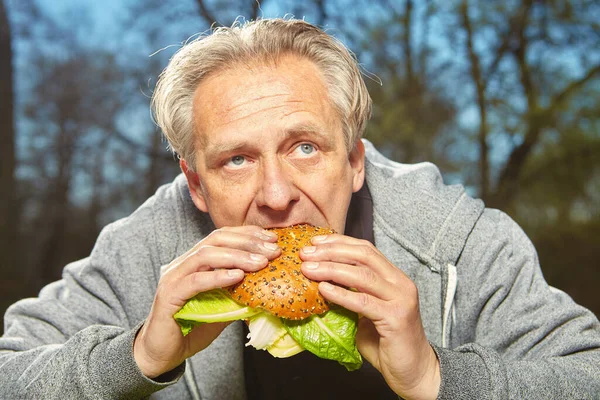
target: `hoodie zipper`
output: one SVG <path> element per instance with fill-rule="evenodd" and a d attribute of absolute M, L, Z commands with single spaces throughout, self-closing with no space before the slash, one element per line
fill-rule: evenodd
<path fill-rule="evenodd" d="M 447 264 L 446 272 L 447 278 L 446 292 L 444 298 L 442 328 L 442 347 L 447 348 L 449 344 L 450 334 L 450 330 L 449 325 L 454 321 L 454 300 L 457 284 L 457 270 L 455 266 L 451 264 Z"/>
<path fill-rule="evenodd" d="M 186 359 L 186 368 L 184 374 L 184 378 L 190 391 L 193 400 L 201 400 L 201 396 L 194 376 L 192 368 L 192 364 L 191 359 Z"/>

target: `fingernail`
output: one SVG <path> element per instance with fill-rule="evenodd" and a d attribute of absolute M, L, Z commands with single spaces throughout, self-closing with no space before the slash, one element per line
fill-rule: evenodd
<path fill-rule="evenodd" d="M 327 239 L 328 235 L 319 235 L 321 236 L 316 236 L 311 239 L 311 242 L 314 243 L 319 243 L 323 242 Z"/>
<path fill-rule="evenodd" d="M 264 241 L 263 246 L 266 248 L 270 250 L 276 250 L 280 247 L 275 243 L 265 242 Z"/>
<path fill-rule="evenodd" d="M 231 269 L 227 270 L 227 275 L 232 278 L 239 278 L 239 277 L 243 276 L 244 272 L 242 270 L 236 269 Z"/>
<path fill-rule="evenodd" d="M 262 262 L 266 261 L 266 257 L 262 255 L 253 253 L 252 254 L 251 252 L 250 257 L 253 261 Z"/>
<path fill-rule="evenodd" d="M 260 232 L 260 238 L 264 240 L 271 240 L 275 238 L 277 238 L 277 234 L 273 232 L 265 230 L 264 230 Z"/>
<path fill-rule="evenodd" d="M 311 270 L 317 269 L 318 267 L 318 263 L 316 262 L 304 262 L 303 264 L 304 268 Z"/>
<path fill-rule="evenodd" d="M 314 246 L 307 246 L 303 248 L 303 252 L 307 254 L 314 253 L 316 251 L 316 247 Z"/>

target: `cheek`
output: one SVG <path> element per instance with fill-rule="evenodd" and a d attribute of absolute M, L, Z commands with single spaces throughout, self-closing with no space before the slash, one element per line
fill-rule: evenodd
<path fill-rule="evenodd" d="M 247 181 L 243 183 L 235 183 L 231 182 L 227 183 L 221 182 L 215 183 L 213 180 L 213 184 L 203 189 L 210 216 L 217 227 L 242 225 L 248 210 L 252 203 L 254 197 L 251 182 Z"/>
<path fill-rule="evenodd" d="M 326 170 L 307 179 L 302 183 L 303 191 L 310 194 L 312 200 L 324 213 L 329 222 L 335 224 L 345 220 L 348 207 L 352 193 L 352 175 L 349 168 L 341 168 L 339 167 Z"/>

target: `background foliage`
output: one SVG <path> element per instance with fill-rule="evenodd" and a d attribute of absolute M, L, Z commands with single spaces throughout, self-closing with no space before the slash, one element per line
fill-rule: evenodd
<path fill-rule="evenodd" d="M 448 183 L 463 183 L 473 195 L 483 198 L 489 206 L 503 209 L 519 222 L 536 244 L 546 279 L 600 316 L 600 298 L 594 293 L 600 276 L 600 136 L 600 3 L 590 0 L 309 0 L 265 0 L 259 5 L 255 0 L 122 0 L 90 1 L 0 0 L 0 279 L 0 311 L 19 298 L 35 295 L 43 285 L 59 278 L 65 263 L 87 256 L 102 226 L 131 212 L 161 184 L 170 181 L 179 171 L 151 119 L 147 103 L 157 76 L 182 41 L 215 25 L 229 25 L 240 16 L 250 19 L 294 14 L 326 28 L 350 47 L 362 63 L 376 108 L 366 136 L 387 155 L 401 162 L 433 161 L 440 167 Z"/>

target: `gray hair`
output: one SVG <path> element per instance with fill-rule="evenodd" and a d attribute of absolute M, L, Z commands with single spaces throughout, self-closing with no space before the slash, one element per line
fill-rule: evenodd
<path fill-rule="evenodd" d="M 232 67 L 237 64 L 255 61 L 276 61 L 283 55 L 294 54 L 312 61 L 322 73 L 332 104 L 341 117 L 346 149 L 350 152 L 358 139 L 362 136 L 371 113 L 372 103 L 355 57 L 341 42 L 315 26 L 300 19 L 262 19 L 241 23 L 237 22 L 231 27 L 220 27 L 213 30 L 212 34 L 199 37 L 187 43 L 177 51 L 159 78 L 151 100 L 155 121 L 162 130 L 169 144 L 169 148 L 185 160 L 193 171 L 196 165 L 193 111 L 193 100 L 195 91 L 204 77 Z"/>

